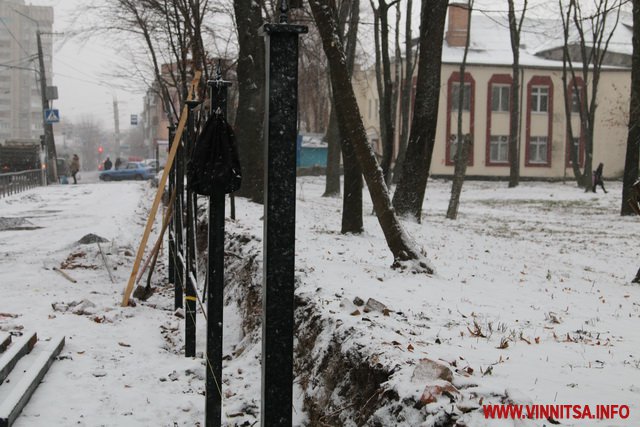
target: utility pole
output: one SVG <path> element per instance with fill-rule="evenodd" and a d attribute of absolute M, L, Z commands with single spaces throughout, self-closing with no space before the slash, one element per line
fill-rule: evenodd
<path fill-rule="evenodd" d="M 45 111 L 50 108 L 47 98 L 46 91 L 47 86 L 46 81 L 46 75 L 40 30 L 36 30 L 38 52 L 40 81 L 42 104 L 43 111 L 42 115 L 44 134 L 44 139 L 47 152 L 48 164 L 47 166 L 49 181 L 55 183 L 58 181 L 57 174 L 57 155 L 55 145 L 53 129 L 52 124 L 48 123 L 45 116 Z"/>
<path fill-rule="evenodd" d="M 119 122 L 119 118 L 118 103 L 117 98 L 114 94 L 113 103 L 114 116 L 115 136 L 115 152 L 116 158 L 120 157 L 120 139 Z"/>

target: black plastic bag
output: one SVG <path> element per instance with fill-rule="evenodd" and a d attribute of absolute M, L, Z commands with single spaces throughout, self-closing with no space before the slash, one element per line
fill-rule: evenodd
<path fill-rule="evenodd" d="M 232 193 L 240 188 L 242 177 L 238 153 L 233 130 L 222 114 L 212 114 L 206 122 L 202 131 L 198 137 L 187 164 L 187 184 L 192 192 L 202 195 L 213 195 L 214 188 L 222 188 L 225 194 Z"/>

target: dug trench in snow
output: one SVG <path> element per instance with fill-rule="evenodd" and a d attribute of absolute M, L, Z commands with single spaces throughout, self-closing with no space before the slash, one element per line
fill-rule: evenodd
<path fill-rule="evenodd" d="M 361 322 L 361 326 L 346 326 L 326 309 L 314 293 L 296 293 L 294 358 L 295 390 L 303 395 L 297 397 L 306 416 L 302 425 L 319 426 L 358 426 L 417 425 L 446 426 L 465 425 L 459 423 L 466 412 L 477 410 L 478 405 L 468 403 L 479 398 L 473 391 L 475 383 L 465 380 L 463 375 L 443 363 L 423 359 L 428 365 L 427 374 L 416 379 L 417 373 L 424 367 L 397 363 L 387 356 L 373 343 L 367 346 L 367 319 Z M 251 366 L 260 355 L 262 303 L 262 269 L 261 258 L 262 242 L 239 224 L 228 225 L 225 253 L 225 306 L 239 308 L 243 338 L 233 349 L 233 366 Z M 223 374 L 230 388 L 236 390 L 240 388 L 235 374 L 230 372 L 230 355 Z M 250 397 L 233 396 L 238 400 L 246 399 L 242 406 L 252 409 L 260 403 L 255 401 L 260 392 L 254 390 Z M 296 271 L 296 285 L 299 290 L 310 270 L 298 264 Z M 407 392 L 405 388 L 395 386 L 404 379 L 417 384 L 414 391 Z M 400 375 L 400 380 L 393 381 L 393 375 Z M 237 406 L 229 401 L 228 406 Z M 231 421 L 230 425 L 241 425 Z"/>

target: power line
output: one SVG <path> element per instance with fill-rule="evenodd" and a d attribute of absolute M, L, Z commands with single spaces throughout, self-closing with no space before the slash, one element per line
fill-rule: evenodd
<path fill-rule="evenodd" d="M 28 55 L 29 55 L 29 53 L 15 36 L 10 29 L 2 17 L 0 17 L 0 20 L 4 26 L 7 30 L 10 35 L 16 42 L 24 52 Z"/>

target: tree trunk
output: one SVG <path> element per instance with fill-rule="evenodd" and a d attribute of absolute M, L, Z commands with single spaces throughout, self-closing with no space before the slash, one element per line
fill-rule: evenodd
<path fill-rule="evenodd" d="M 401 261 L 420 260 L 419 266 L 422 271 L 432 272 L 432 269 L 423 258 L 415 243 L 410 240 L 394 213 L 382 172 L 379 167 L 374 154 L 367 140 L 366 134 L 347 67 L 345 54 L 337 33 L 337 26 L 334 18 L 335 14 L 335 8 L 330 0 L 310 0 L 309 2 L 319 31 L 321 35 L 330 70 L 332 85 L 340 131 L 342 136 L 350 141 L 365 177 L 377 217 L 389 247 L 393 255 L 395 264 Z"/>
<path fill-rule="evenodd" d="M 638 177 L 639 148 L 640 142 L 640 0 L 633 0 L 633 46 L 631 80 L 631 89 L 627 145 L 621 207 L 621 215 L 633 215 L 634 213 L 628 202 L 631 196 L 632 189 L 632 185 Z"/>
<path fill-rule="evenodd" d="M 363 212 L 362 203 L 363 199 L 362 192 L 363 187 L 362 172 L 350 138 L 343 138 L 341 148 L 344 165 L 344 187 L 341 234 L 351 233 L 358 234 L 363 232 Z"/>
<path fill-rule="evenodd" d="M 445 19 L 449 0 L 423 0 L 421 14 L 419 58 L 417 81 L 417 87 L 411 131 L 404 163 L 399 181 L 393 200 L 393 205 L 399 215 L 413 217 L 418 223 L 421 219 L 422 208 L 435 141 L 440 87 L 441 61 Z"/>
<path fill-rule="evenodd" d="M 412 48 L 412 32 L 411 19 L 406 19 L 405 28 L 405 75 L 401 90 L 400 110 L 401 120 L 401 128 L 400 133 L 399 148 L 393 173 L 393 183 L 398 183 L 405 157 L 409 130 L 409 120 L 411 116 L 411 92 L 413 79 L 414 66 Z M 412 0 L 407 0 L 406 17 L 412 17 Z"/>
<path fill-rule="evenodd" d="M 335 116 L 335 108 L 332 101 L 328 127 L 327 132 L 327 141 L 328 145 L 325 190 L 323 197 L 336 197 L 340 195 L 340 170 L 341 148 L 341 141 L 336 117 Z"/>
<path fill-rule="evenodd" d="M 361 233 L 364 229 L 363 225 L 362 192 L 363 188 L 362 171 L 353 147 L 353 143 L 347 135 L 341 134 L 341 149 L 343 157 L 344 167 L 344 188 L 341 233 Z M 349 78 L 352 76 L 355 58 L 357 39 L 357 32 L 359 25 L 359 0 L 351 0 L 349 18 L 350 22 L 348 36 L 346 42 L 346 65 Z M 344 25 L 338 29 L 344 33 Z M 334 97 L 334 105 L 337 104 Z"/>
<path fill-rule="evenodd" d="M 452 182 L 451 195 L 446 216 L 446 218 L 454 220 L 457 219 L 460 198 L 469 157 L 470 150 L 472 149 L 472 137 L 467 133 L 463 138 L 459 133 L 455 163 L 454 176 Z"/>
<path fill-rule="evenodd" d="M 516 21 L 514 0 L 508 0 L 508 14 L 510 34 L 511 48 L 513 57 L 512 70 L 512 82 L 510 92 L 510 113 L 509 136 L 509 153 L 510 173 L 508 187 L 513 188 L 519 186 L 519 175 L 520 157 L 519 148 L 520 137 L 519 128 L 520 106 L 519 92 L 520 90 L 520 69 L 519 60 L 520 38 L 522 25 L 527 7 L 527 0 L 524 1 L 522 10 L 519 21 Z M 492 114 L 489 110 L 486 114 Z"/>
<path fill-rule="evenodd" d="M 466 68 L 466 64 L 470 41 L 470 27 L 473 8 L 473 0 L 469 0 L 467 5 L 468 9 L 467 20 L 467 36 L 465 44 L 464 52 L 459 71 L 460 75 L 458 95 L 457 128 L 457 138 L 454 175 L 452 183 L 451 195 L 446 217 L 449 219 L 457 219 L 460 197 L 468 163 L 468 155 L 473 139 L 473 135 L 462 137 L 462 130 L 464 91 L 464 85 Z M 470 95 L 470 103 L 471 101 L 471 93 Z"/>
<path fill-rule="evenodd" d="M 380 101 L 381 114 L 383 119 L 379 125 L 385 128 L 383 135 L 382 143 L 383 155 L 381 165 L 386 183 L 389 184 L 391 176 L 391 166 L 393 158 L 395 130 L 395 114 L 392 110 L 393 96 L 393 84 L 391 78 L 391 69 L 389 53 L 389 34 L 388 11 L 390 5 L 386 4 L 385 0 L 379 0 L 379 8 L 381 47 L 382 70 L 383 76 L 383 97 Z"/>
<path fill-rule="evenodd" d="M 263 37 L 259 35 L 258 31 L 262 24 L 261 7 L 255 0 L 234 0 L 234 7 L 237 25 L 239 50 L 237 70 L 238 84 L 238 102 L 235 129 L 243 171 L 243 184 L 238 194 L 250 198 L 255 202 L 263 203 L 264 171 L 263 126 L 264 114 L 265 66 L 264 68 L 265 48 Z"/>
<path fill-rule="evenodd" d="M 335 108 L 332 93 L 330 104 L 331 109 L 327 131 L 327 137 L 328 147 L 325 189 L 323 197 L 335 197 L 340 195 L 340 168 L 341 152 L 345 150 L 342 146 L 342 139 L 339 132 L 337 119 L 335 115 Z M 355 2 L 343 1 L 339 6 L 338 17 L 339 21 L 338 28 L 340 39 L 344 41 L 345 31 L 349 20 L 349 39 L 347 43 L 352 39 L 357 39 L 357 33 L 359 17 L 359 0 Z M 354 217 L 358 217 L 357 209 L 352 213 L 349 212 L 349 202 L 347 206 L 343 206 L 343 233 L 352 231 L 345 231 L 345 220 L 344 216 L 345 210 L 350 218 Z M 362 232 L 362 210 L 360 206 L 359 223 L 353 230 L 360 230 L 355 232 Z M 355 12 L 355 22 L 349 19 Z M 353 193 L 358 191 L 356 187 L 350 187 Z M 359 201 L 353 201 L 361 205 L 362 199 L 360 195 Z M 349 71 L 352 73 L 353 61 L 351 61 L 351 66 Z M 360 193 L 362 186 L 360 177 Z M 343 203 L 346 203 L 346 194 Z M 348 226 L 346 230 L 351 230 Z M 353 221 L 347 221 L 348 224 Z M 349 55 L 349 47 L 347 54 Z M 348 197 L 350 201 L 352 197 Z"/>

